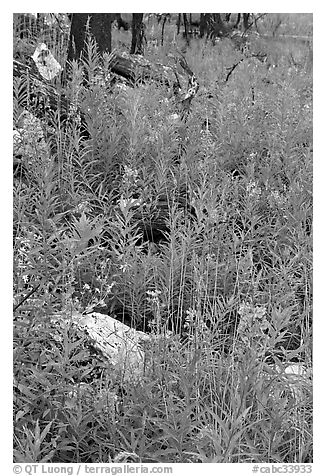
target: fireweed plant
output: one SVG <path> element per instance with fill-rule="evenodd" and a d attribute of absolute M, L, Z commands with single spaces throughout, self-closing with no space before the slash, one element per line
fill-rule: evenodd
<path fill-rule="evenodd" d="M 164 86 L 150 83 L 132 88 L 122 84 L 112 88 L 98 72 L 103 67 L 94 41 L 89 37 L 86 58 L 72 64 L 64 88 L 71 107 L 64 119 L 59 111 L 47 111 L 43 122 L 30 113 L 28 77 L 14 79 L 14 154 L 21 157 L 22 166 L 14 175 L 14 455 L 15 462 L 236 462 L 297 463 L 312 462 L 312 65 L 310 45 L 252 37 L 246 48 L 266 54 L 264 61 L 253 58 L 241 62 L 225 82 L 226 71 L 243 55 L 228 39 L 213 43 L 194 39 L 184 53 L 201 86 L 186 124 L 174 114 Z M 146 370 L 141 381 L 123 383 L 88 347 L 85 336 L 71 324 L 72 313 L 95 311 L 105 313 L 153 337 L 145 347 Z M 179 46 L 172 34 L 162 47 L 149 44 L 145 54 L 150 60 L 165 61 L 167 49 Z M 53 317 L 58 313 L 67 317 L 59 324 Z"/>

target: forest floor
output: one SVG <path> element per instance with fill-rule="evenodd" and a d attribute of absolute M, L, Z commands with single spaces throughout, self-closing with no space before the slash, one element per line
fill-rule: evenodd
<path fill-rule="evenodd" d="M 175 66 L 174 58 L 181 50 L 200 85 L 186 122 L 176 115 L 168 86 L 149 83 L 135 87 L 117 86 L 108 89 L 98 78 L 101 61 L 91 41 L 84 62 L 76 63 L 64 91 L 75 108 L 61 121 L 60 110 L 47 112 L 42 122 L 28 111 L 28 77 L 14 78 L 14 106 L 15 152 L 25 165 L 14 178 L 14 306 L 18 306 L 14 314 L 14 461 L 33 462 L 250 463 L 312 463 L 312 41 L 301 42 L 279 35 L 277 41 L 264 37 L 274 20 L 266 17 L 262 34 L 252 34 L 241 49 L 228 38 L 213 42 L 194 38 L 187 47 L 181 36 L 175 36 L 175 25 L 167 24 L 163 47 L 157 40 L 160 28 L 147 28 L 146 59 Z M 145 347 L 146 370 L 142 378 L 124 380 L 121 372 L 95 354 L 84 333 L 73 325 L 71 315 L 95 311 L 109 315 L 152 337 Z M 289 36 L 310 36 L 308 13 L 305 21 L 287 16 Z M 114 47 L 120 52 L 130 44 L 130 32 L 113 32 Z M 16 38 L 15 47 L 25 51 L 35 47 Z M 64 55 L 57 43 L 56 59 L 60 62 Z M 58 323 L 53 317 L 59 313 L 66 318 Z M 86 135 L 80 135 L 81 114 Z"/>

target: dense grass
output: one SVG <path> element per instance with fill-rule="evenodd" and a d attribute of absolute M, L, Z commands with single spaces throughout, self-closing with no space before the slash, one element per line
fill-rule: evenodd
<path fill-rule="evenodd" d="M 153 84 L 138 87 L 107 89 L 93 72 L 100 61 L 90 41 L 88 60 L 76 65 L 65 92 L 84 114 L 88 137 L 80 137 L 80 117 L 73 108 L 67 120 L 60 122 L 60 115 L 51 113 L 42 124 L 24 112 L 28 107 L 24 79 L 14 81 L 14 128 L 22 130 L 17 149 L 25 161 L 24 176 L 14 178 L 14 299 L 16 305 L 34 285 L 41 285 L 15 313 L 14 340 L 14 455 L 16 462 L 312 462 L 312 454 L 312 67 L 311 44 L 285 39 L 253 36 L 248 43 L 246 57 L 227 39 L 215 43 L 194 39 L 185 54 L 201 85 L 186 124 L 170 116 L 174 112 L 164 87 Z M 156 337 L 146 348 L 147 370 L 141 382 L 121 383 L 119 375 L 91 355 L 85 337 L 68 322 L 73 311 L 100 310 Z M 184 46 L 168 24 L 166 44 L 158 47 L 149 42 L 146 55 L 151 59 L 169 63 L 168 53 Z M 148 244 L 142 230 L 152 222 L 166 223 L 168 232 L 161 242 Z M 290 21 L 288 32 L 304 34 L 301 15 L 295 29 Z M 114 33 L 115 43 L 129 41 L 128 33 Z M 303 373 L 292 376 L 284 370 L 291 364 Z M 61 327 L 53 317 L 59 312 L 68 318 Z M 263 62 L 251 57 L 252 52 L 268 55 Z M 242 58 L 226 83 L 227 72 Z"/>

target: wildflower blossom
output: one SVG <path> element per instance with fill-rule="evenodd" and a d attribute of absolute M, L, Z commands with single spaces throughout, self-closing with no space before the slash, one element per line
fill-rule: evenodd
<path fill-rule="evenodd" d="M 162 292 L 156 289 L 154 291 L 150 291 L 150 290 L 145 293 L 150 297 L 147 297 L 147 301 L 153 303 L 157 305 L 159 305 L 159 296 L 161 293 Z"/>
<path fill-rule="evenodd" d="M 277 190 L 272 190 L 269 196 L 268 197 L 268 201 L 270 206 L 279 207 L 281 208 L 284 207 L 287 201 L 287 198 Z"/>
<path fill-rule="evenodd" d="M 139 174 L 138 170 L 134 169 L 133 169 L 130 167 L 125 165 L 124 168 L 124 177 L 123 175 L 124 180 L 130 180 L 137 181 Z"/>
<path fill-rule="evenodd" d="M 260 187 L 258 186 L 257 182 L 253 181 L 249 181 L 247 185 L 246 189 L 248 193 L 248 197 L 251 199 L 256 200 L 260 198 L 262 191 Z"/>
<path fill-rule="evenodd" d="M 123 274 L 124 273 L 129 269 L 131 269 L 131 265 L 127 263 L 124 263 L 120 265 L 119 269 L 122 270 Z"/>
<path fill-rule="evenodd" d="M 268 326 L 268 323 L 266 317 L 266 306 L 255 306 L 250 303 L 246 302 L 240 305 L 238 312 L 240 319 L 238 327 L 238 334 L 243 342 L 248 343 L 252 337 L 258 338 L 265 336 L 264 331 Z"/>

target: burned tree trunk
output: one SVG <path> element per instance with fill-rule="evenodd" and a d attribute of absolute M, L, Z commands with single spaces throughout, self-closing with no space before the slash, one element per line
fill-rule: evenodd
<path fill-rule="evenodd" d="M 178 14 L 177 27 L 177 34 L 178 36 L 180 32 L 181 22 L 182 24 L 181 17 L 181 13 Z"/>
<path fill-rule="evenodd" d="M 228 30 L 225 25 L 221 17 L 221 14 L 219 13 L 214 13 L 213 16 L 213 32 L 214 36 L 219 37 L 227 36 Z"/>
<path fill-rule="evenodd" d="M 124 31 L 128 31 L 129 29 L 129 23 L 126 21 L 124 21 L 121 15 L 121 13 L 114 13 L 113 16 L 117 23 L 117 26 L 120 31 L 121 27 Z"/>
<path fill-rule="evenodd" d="M 162 25 L 161 40 L 161 44 L 163 47 L 164 39 L 164 32 L 165 24 L 167 20 L 167 18 L 168 17 L 164 16 Z"/>
<path fill-rule="evenodd" d="M 249 23 L 250 13 L 244 13 L 242 14 L 243 16 L 243 26 L 245 31 L 249 29 Z"/>
<path fill-rule="evenodd" d="M 237 20 L 234 26 L 234 28 L 238 28 L 240 22 L 241 16 L 241 15 L 239 12 L 237 15 Z"/>
<path fill-rule="evenodd" d="M 145 37 L 144 33 L 143 14 L 144 13 L 133 13 L 132 22 L 132 39 L 130 53 L 133 54 L 139 54 L 139 55 L 143 54 L 143 45 Z"/>
<path fill-rule="evenodd" d="M 111 52 L 111 29 L 112 13 L 72 13 L 69 47 L 68 52 L 68 60 L 79 59 L 81 56 L 85 47 L 85 41 L 87 28 L 89 28 L 89 32 L 94 36 L 98 46 L 99 52 Z"/>
<path fill-rule="evenodd" d="M 188 37 L 189 30 L 187 14 L 185 13 L 183 13 L 184 32 L 184 35 L 187 45 L 189 45 L 189 35 Z"/>
<path fill-rule="evenodd" d="M 206 35 L 204 34 L 208 35 L 208 18 L 209 14 L 205 14 L 201 13 L 200 16 L 199 30 L 200 34 L 200 38 L 202 38 Z"/>
<path fill-rule="evenodd" d="M 213 38 L 216 37 L 220 37 L 227 36 L 230 30 L 230 28 L 225 25 L 223 21 L 220 13 L 211 13 L 207 14 L 200 14 L 199 30 L 201 38 L 205 36 Z"/>

